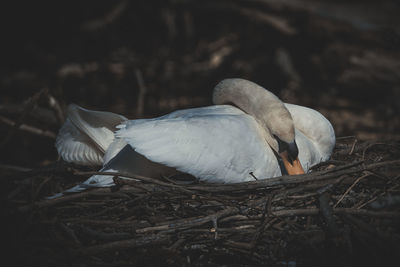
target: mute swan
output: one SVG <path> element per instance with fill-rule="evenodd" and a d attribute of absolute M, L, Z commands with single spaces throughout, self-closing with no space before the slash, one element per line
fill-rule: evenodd
<path fill-rule="evenodd" d="M 66 122 L 60 130 L 56 142 L 56 147 L 60 156 L 66 161 L 84 165 L 103 165 L 102 171 L 124 172 L 145 175 L 157 175 L 177 170 L 181 172 L 190 174 L 205 182 L 234 183 L 254 180 L 254 176 L 261 179 L 279 176 L 283 173 L 277 161 L 281 159 L 288 174 L 300 174 L 308 171 L 310 167 L 329 158 L 335 143 L 334 131 L 329 121 L 318 112 L 312 109 L 296 105 L 283 103 L 272 93 L 255 83 L 242 79 L 227 79 L 220 82 L 215 88 L 213 94 L 214 106 L 179 110 L 158 118 L 148 119 L 128 120 L 123 116 L 108 112 L 90 111 L 73 104 L 68 107 Z M 94 175 L 85 182 L 70 189 L 65 192 L 78 192 L 90 187 L 105 187 L 114 185 L 112 176 L 102 175 Z"/>

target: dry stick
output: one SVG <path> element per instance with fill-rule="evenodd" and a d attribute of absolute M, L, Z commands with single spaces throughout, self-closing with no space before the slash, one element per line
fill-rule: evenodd
<path fill-rule="evenodd" d="M 137 104 L 136 115 L 139 116 L 143 115 L 144 107 L 145 95 L 147 90 L 144 82 L 142 72 L 138 69 L 135 70 L 135 75 L 138 83 L 139 89 Z"/>
<path fill-rule="evenodd" d="M 108 192 L 111 190 L 108 188 L 97 188 L 91 191 L 83 192 L 69 195 L 65 195 L 61 197 L 53 199 L 49 199 L 34 203 L 29 205 L 23 206 L 19 208 L 19 211 L 24 212 L 28 211 L 35 208 L 42 208 L 47 207 L 74 200 L 93 195 L 98 192 Z"/>
<path fill-rule="evenodd" d="M 130 1 L 126 0 L 122 0 L 111 9 L 110 12 L 106 14 L 101 18 L 94 19 L 86 22 L 82 25 L 82 29 L 86 31 L 91 31 L 98 30 L 111 23 L 121 16 L 121 14 L 125 11 L 128 6 Z"/>
<path fill-rule="evenodd" d="M 321 171 L 320 172 L 321 175 L 330 173 L 340 171 L 338 170 L 343 170 L 360 165 L 365 162 L 362 160 L 358 161 L 357 161 L 344 165 L 343 165 L 333 168 Z"/>
<path fill-rule="evenodd" d="M 163 186 L 175 188 L 186 193 L 191 194 L 195 194 L 195 192 L 191 191 L 183 186 L 174 184 L 166 183 L 154 178 L 147 177 L 139 175 L 122 173 L 120 172 L 82 172 L 78 171 L 73 173 L 76 175 L 80 175 L 84 176 L 91 175 L 108 175 L 122 177 L 141 180 L 142 181 L 151 183 Z M 118 182 L 122 185 L 124 184 L 129 185 L 134 185 L 132 186 L 138 185 L 138 182 L 136 181 L 119 178 L 117 178 Z"/>
<path fill-rule="evenodd" d="M 13 127 L 8 133 L 1 143 L 0 144 L 0 149 L 4 147 L 5 146 L 16 131 L 22 124 L 24 120 L 31 111 L 32 111 L 36 104 L 43 94 L 46 94 L 48 90 L 45 87 L 31 97 L 28 101 L 24 108 L 24 112 L 23 113 Z"/>
<path fill-rule="evenodd" d="M 175 229 L 173 230 L 179 229 L 183 229 L 201 225 L 208 222 L 222 218 L 240 211 L 236 208 L 234 207 L 230 207 L 223 210 L 222 210 L 210 215 L 202 217 L 197 217 L 180 220 L 166 224 L 152 227 L 148 227 L 136 230 L 136 233 L 141 234 L 139 233 L 144 233 L 153 231 L 157 231 Z"/>
<path fill-rule="evenodd" d="M 336 150 L 335 154 L 343 156 L 346 155 L 347 157 L 353 148 L 352 154 L 353 156 L 354 152 L 359 152 L 363 150 L 369 143 L 367 142 L 363 142 L 365 143 L 360 143 L 360 144 L 356 146 L 355 143 L 354 143 L 350 145 L 346 145 L 343 147 L 337 150 Z M 354 148 L 353 146 L 354 144 Z"/>
<path fill-rule="evenodd" d="M 248 220 L 248 217 L 244 215 L 235 215 L 227 217 L 226 217 L 220 220 L 220 223 L 223 223 L 233 221 L 237 221 Z M 257 220 L 258 222 L 258 219 Z"/>
<path fill-rule="evenodd" d="M 265 179 L 261 179 L 258 181 L 254 181 L 242 183 L 230 184 L 221 184 L 217 186 L 213 185 L 206 185 L 186 186 L 186 188 L 193 190 L 205 191 L 210 192 L 230 192 L 248 190 L 253 190 L 262 188 L 303 183 L 312 182 L 329 179 L 348 174 L 356 173 L 381 167 L 386 166 L 398 164 L 400 165 L 400 160 L 395 160 L 393 161 L 388 161 L 371 164 L 360 168 L 354 169 L 346 169 L 353 166 L 361 164 L 361 162 L 353 163 L 345 166 L 341 166 L 327 171 L 316 172 L 302 175 L 284 176 Z"/>
<path fill-rule="evenodd" d="M 276 194 L 273 200 L 273 202 L 274 202 L 291 197 L 290 194 L 307 191 L 312 190 L 314 191 L 308 195 L 304 195 L 298 196 L 302 198 L 303 198 L 318 194 L 318 193 L 315 192 L 315 190 L 327 185 L 332 185 L 332 186 L 342 182 L 347 175 L 343 175 L 333 179 L 328 180 L 324 180 L 324 182 L 318 182 L 307 184 L 303 186 L 298 186 L 288 189 L 285 188 L 282 192 L 283 193 Z"/>
<path fill-rule="evenodd" d="M 368 173 L 356 179 L 353 183 L 345 192 L 339 199 L 333 207 L 334 208 L 338 207 L 337 206 L 344 198 L 353 188 L 359 181 L 366 177 L 370 176 L 371 174 L 372 173 Z"/>
<path fill-rule="evenodd" d="M 12 165 L 0 164 L 0 169 L 5 170 L 19 172 L 28 172 L 33 171 L 31 170 L 33 169 L 24 167 Z"/>
<path fill-rule="evenodd" d="M 350 174 L 364 171 L 386 166 L 400 164 L 400 160 L 396 160 L 392 161 L 388 161 L 371 164 L 355 169 L 348 169 L 362 163 L 362 161 L 353 163 L 335 168 L 325 171 L 316 172 L 308 174 L 288 176 L 288 175 L 255 181 L 231 184 L 219 184 L 216 186 L 215 184 L 201 185 L 186 185 L 188 186 L 166 183 L 157 179 L 136 175 L 128 174 L 117 172 L 118 173 L 108 172 L 75 172 L 76 175 L 112 175 L 141 180 L 143 181 L 177 189 L 190 194 L 194 194 L 196 193 L 190 190 L 196 190 L 210 192 L 230 192 L 248 190 L 253 190 L 262 188 L 310 182 L 329 179 L 344 175 L 345 174 Z M 122 179 L 120 179 L 123 184 L 135 185 L 138 182 Z"/>
<path fill-rule="evenodd" d="M 358 209 L 360 209 L 369 204 L 375 201 L 378 197 L 382 197 L 383 196 L 390 190 L 396 189 L 396 188 L 400 186 L 400 184 L 396 183 L 395 185 L 391 187 L 387 190 L 383 192 L 376 196 L 375 196 L 371 199 L 363 203 L 360 202 L 356 205 L 354 206 Z M 395 181 L 400 175 L 399 175 L 392 179 L 392 181 Z"/>
<path fill-rule="evenodd" d="M 213 214 L 203 217 L 199 217 L 189 218 L 181 220 L 166 224 L 150 227 L 139 229 L 136 230 L 136 233 L 141 234 L 154 231 L 173 230 L 183 229 L 198 226 L 211 221 L 215 218 L 221 218 L 239 212 L 238 208 L 230 207 Z M 337 208 L 332 211 L 338 214 L 350 214 L 362 216 L 384 217 L 391 218 L 400 218 L 400 212 L 378 212 L 367 210 L 360 210 L 348 208 Z M 279 217 L 306 216 L 309 215 L 317 215 L 320 213 L 320 209 L 316 208 L 311 208 L 307 209 L 281 210 L 272 212 L 272 216 Z M 262 215 L 258 216 L 261 217 Z"/>
<path fill-rule="evenodd" d="M 79 218 L 70 218 L 63 220 L 64 222 L 71 223 L 87 224 L 90 225 L 99 226 L 118 227 L 130 227 L 134 226 L 135 222 L 131 221 L 122 221 L 110 220 L 106 220 Z"/>
<path fill-rule="evenodd" d="M 224 245 L 227 246 L 231 246 L 237 248 L 243 249 L 247 251 L 242 251 L 242 252 L 247 254 L 251 252 L 248 251 L 252 249 L 251 244 L 247 243 L 234 241 L 230 240 L 226 240 L 225 242 L 224 240 Z"/>
<path fill-rule="evenodd" d="M 35 200 L 39 194 L 41 190 L 45 185 L 46 184 L 53 178 L 53 176 L 49 176 L 45 178 L 44 178 L 36 188 L 33 186 L 32 185 L 31 192 L 31 196 L 33 200 Z M 34 181 L 33 179 L 32 182 Z"/>
<path fill-rule="evenodd" d="M 105 207 L 99 211 L 95 213 L 90 215 L 90 217 L 95 217 L 106 214 L 111 211 L 117 210 L 122 208 L 118 205 L 115 205 L 110 207 Z M 104 205 L 103 203 L 102 205 Z"/>
<path fill-rule="evenodd" d="M 63 223 L 61 223 L 60 226 L 63 230 L 73 242 L 74 242 L 75 246 L 80 246 L 81 244 L 81 243 L 77 237 L 74 231 L 65 224 Z"/>
<path fill-rule="evenodd" d="M 367 150 L 376 145 L 388 145 L 384 143 L 382 143 L 376 142 L 378 143 L 374 143 L 370 144 L 363 149 L 362 157 L 363 161 L 365 159 L 365 155 L 367 151 Z"/>
<path fill-rule="evenodd" d="M 400 218 L 400 212 L 380 212 L 367 210 L 363 209 L 347 208 L 337 208 L 332 210 L 336 214 L 349 214 L 363 216 L 381 217 L 392 218 Z M 320 213 L 320 209 L 316 208 L 304 208 L 302 209 L 291 209 L 285 210 L 273 211 L 271 215 L 273 217 L 283 217 L 304 216 L 308 216 L 317 215 Z M 248 218 L 243 215 L 233 215 L 235 216 L 228 217 L 224 220 L 222 222 L 233 220 L 244 220 Z M 254 220 L 262 217 L 262 215 L 254 216 Z"/>
<path fill-rule="evenodd" d="M 46 96 L 48 97 L 48 101 L 49 105 L 55 114 L 55 116 L 57 119 L 59 124 L 61 125 L 64 121 L 65 119 L 63 111 L 60 104 L 59 103 L 56 98 L 49 94 Z"/>
<path fill-rule="evenodd" d="M 364 203 L 359 205 L 358 207 L 357 205 L 357 209 L 360 209 L 374 201 L 379 197 L 380 197 L 386 194 L 386 192 L 384 192 L 380 193 L 380 194 L 376 196 Z M 392 187 L 391 188 L 391 189 L 395 189 L 396 188 L 400 185 L 397 184 Z"/>
<path fill-rule="evenodd" d="M 76 227 L 83 233 L 89 236 L 94 239 L 98 240 L 107 241 L 116 241 L 129 239 L 133 238 L 132 234 L 125 232 L 116 232 L 110 233 L 98 231 L 81 225 L 77 225 Z"/>
<path fill-rule="evenodd" d="M 127 240 L 118 241 L 97 245 L 82 249 L 82 247 L 79 251 L 75 251 L 78 253 L 89 254 L 91 255 L 103 252 L 108 252 L 117 250 L 122 249 L 134 248 L 152 245 L 157 245 L 164 244 L 169 242 L 169 237 L 161 235 L 151 235 L 149 236 L 145 236 Z"/>
<path fill-rule="evenodd" d="M 297 33 L 297 30 L 289 24 L 288 20 L 281 16 L 272 15 L 265 12 L 263 12 L 258 9 L 248 8 L 244 8 L 239 6 L 231 5 L 230 7 L 234 10 L 238 12 L 242 15 L 258 21 L 262 23 L 265 23 L 269 25 L 280 32 L 285 35 L 293 35 Z"/>
<path fill-rule="evenodd" d="M 44 122 L 47 124 L 56 125 L 57 123 L 57 119 L 52 111 L 46 108 L 36 106 L 29 115 L 31 117 L 39 121 Z M 1 105 L 0 103 L 0 114 L 3 115 L 10 115 L 10 114 L 14 115 L 19 116 L 24 113 L 24 104 L 11 104 Z"/>
<path fill-rule="evenodd" d="M 327 175 L 322 175 L 327 171 L 321 172 L 317 172 L 309 174 L 292 176 L 284 176 L 249 182 L 243 183 L 232 184 L 208 185 L 188 186 L 179 185 L 167 183 L 152 178 L 136 175 L 130 175 L 122 173 L 104 172 L 75 172 L 76 175 L 108 175 L 119 176 L 136 179 L 151 183 L 176 189 L 191 195 L 196 195 L 192 190 L 196 190 L 210 192 L 230 192 L 256 189 L 281 185 L 286 185 L 302 183 L 329 179 L 344 175 L 345 174 L 349 174 L 391 165 L 400 164 L 400 160 L 395 160 L 393 161 L 389 161 L 376 163 L 365 166 L 359 169 L 352 169 L 346 170 L 345 166 L 337 167 L 339 171 L 335 172 L 331 169 Z M 20 207 L 20 211 L 26 211 L 34 207 L 39 208 L 51 206 L 57 204 L 91 195 L 95 192 L 107 192 L 110 190 L 102 188 L 95 191 L 84 192 L 71 195 L 67 195 L 59 198 L 38 202 L 32 205 Z M 121 179 L 124 184 L 134 185 L 138 182 Z M 360 163 L 353 163 L 346 166 L 349 167 Z"/>
<path fill-rule="evenodd" d="M 349 155 L 352 155 L 353 153 L 358 140 L 356 138 L 353 143 L 352 147 L 349 153 Z"/>
<path fill-rule="evenodd" d="M 277 218 L 273 218 L 268 220 L 261 218 L 262 222 L 260 226 L 258 228 L 255 235 L 250 243 L 250 246 L 252 250 L 253 253 L 254 251 L 255 247 L 256 249 L 257 244 L 261 238 L 265 230 L 266 230 L 278 220 Z"/>
<path fill-rule="evenodd" d="M 332 210 L 336 214 L 349 214 L 361 216 L 383 217 L 388 218 L 400 218 L 400 212 L 388 212 L 390 211 L 382 212 L 372 211 L 363 209 L 347 208 L 337 208 Z M 316 215 L 320 214 L 320 209 L 316 208 L 305 208 L 303 209 L 293 209 L 274 211 L 272 212 L 272 216 L 279 217 L 307 216 Z M 260 218 L 262 215 L 256 216 Z M 242 219 L 239 216 L 238 219 Z M 245 219 L 245 217 L 242 218 Z"/>
<path fill-rule="evenodd" d="M 356 136 L 343 136 L 341 137 L 336 137 L 336 140 L 341 140 L 345 139 L 356 138 Z"/>
<path fill-rule="evenodd" d="M 28 132 L 37 135 L 47 137 L 53 139 L 57 138 L 56 137 L 56 134 L 53 132 L 48 130 L 44 130 L 28 125 L 24 124 L 20 124 L 17 128 L 22 131 Z M 17 123 L 2 116 L 0 116 L 0 122 L 1 122 L 8 125 L 12 127 L 16 127 Z"/>
<path fill-rule="evenodd" d="M 180 238 L 167 249 L 171 250 L 177 250 L 186 240 L 182 238 Z"/>
<path fill-rule="evenodd" d="M 398 212 L 379 212 L 362 209 L 344 208 L 337 208 L 332 211 L 336 214 L 349 214 L 363 216 L 381 217 L 392 218 L 400 218 L 400 213 Z M 320 210 L 316 208 L 311 208 L 313 209 L 306 209 L 286 210 L 282 210 L 274 212 L 273 213 L 274 216 L 278 216 L 278 217 L 282 216 L 286 217 L 290 216 L 309 215 L 317 215 L 320 211 Z"/>
<path fill-rule="evenodd" d="M 315 170 L 319 168 L 320 167 L 328 165 L 332 165 L 332 164 L 336 166 L 337 165 L 342 166 L 347 162 L 343 161 L 330 159 L 326 161 L 323 161 L 311 167 L 312 170 Z"/>

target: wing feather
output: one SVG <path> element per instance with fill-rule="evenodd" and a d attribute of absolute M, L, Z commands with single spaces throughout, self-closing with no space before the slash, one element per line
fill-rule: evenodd
<path fill-rule="evenodd" d="M 107 161 L 109 160 L 109 155 L 113 155 L 118 152 L 116 147 L 109 152 L 108 148 L 114 139 L 114 131 L 116 126 L 127 119 L 123 116 L 109 112 L 92 111 L 80 107 L 74 104 L 68 105 L 67 115 L 67 119 L 63 126 L 60 130 L 56 140 L 56 147 L 59 154 L 65 161 L 83 165 L 103 165 L 103 156 L 107 150 L 108 154 Z"/>
<path fill-rule="evenodd" d="M 83 134 L 73 125 L 68 118 L 58 133 L 55 145 L 59 154 L 65 161 L 74 163 L 82 165 L 86 165 L 93 166 L 102 165 L 103 161 L 103 155 L 101 151 L 95 146 L 91 144 L 90 140 L 87 136 Z"/>
<path fill-rule="evenodd" d="M 175 168 L 183 172 L 191 174 L 205 181 L 212 182 L 236 182 L 254 180 L 250 173 L 251 171 L 258 177 L 266 178 L 280 175 L 280 169 L 272 151 L 260 134 L 256 121 L 250 116 L 231 106 L 224 114 L 207 109 L 202 112 L 181 113 L 178 117 L 171 114 L 156 119 L 146 120 L 135 120 L 129 121 L 119 126 L 120 130 L 116 132 L 117 137 L 125 139 L 136 151 L 152 161 Z M 238 110 L 232 114 L 232 109 Z"/>
<path fill-rule="evenodd" d="M 80 133 L 87 135 L 93 144 L 96 145 L 99 150 L 104 153 L 107 151 L 108 147 L 114 140 L 114 135 L 115 127 L 120 124 L 124 121 L 127 120 L 124 116 L 109 112 L 87 110 L 74 104 L 70 104 L 68 107 L 67 114 L 68 117 L 74 126 L 82 132 Z"/>

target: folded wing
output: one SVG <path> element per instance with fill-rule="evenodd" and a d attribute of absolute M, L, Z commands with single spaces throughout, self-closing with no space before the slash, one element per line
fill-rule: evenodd
<path fill-rule="evenodd" d="M 266 178 L 281 175 L 276 158 L 271 149 L 261 135 L 256 121 L 250 116 L 233 107 L 229 108 L 220 110 L 209 110 L 205 108 L 200 111 L 178 114 L 173 114 L 159 118 L 147 120 L 135 120 L 129 121 L 119 126 L 120 130 L 116 133 L 117 137 L 122 138 L 138 152 L 150 160 L 168 166 L 197 177 L 204 181 L 213 182 L 237 182 L 255 180 L 250 173 L 260 178 Z"/>
<path fill-rule="evenodd" d="M 56 147 L 59 154 L 65 161 L 75 163 L 81 165 L 89 165 L 93 166 L 98 165 L 102 165 L 104 154 L 114 139 L 114 133 L 116 126 L 126 120 L 128 120 L 123 116 L 108 112 L 91 111 L 80 107 L 74 104 L 68 105 L 67 114 L 67 119 L 63 126 L 60 130 L 56 140 Z"/>

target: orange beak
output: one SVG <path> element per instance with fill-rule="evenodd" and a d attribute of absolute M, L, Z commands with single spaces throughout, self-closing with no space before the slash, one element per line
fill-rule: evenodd
<path fill-rule="evenodd" d="M 284 165 L 289 175 L 294 175 L 303 174 L 305 173 L 299 160 L 298 157 L 294 160 L 291 163 L 288 156 L 288 152 L 286 151 L 284 151 L 280 153 L 280 157 L 282 158 Z"/>

